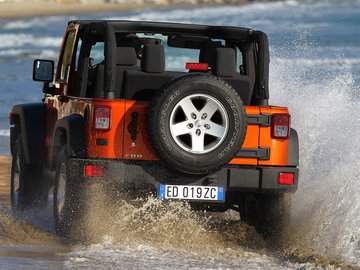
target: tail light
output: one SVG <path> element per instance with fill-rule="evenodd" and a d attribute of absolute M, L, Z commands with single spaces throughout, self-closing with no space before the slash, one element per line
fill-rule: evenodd
<path fill-rule="evenodd" d="M 271 134 L 272 138 L 279 139 L 285 139 L 290 137 L 290 115 L 288 114 L 273 114 L 271 120 Z"/>
<path fill-rule="evenodd" d="M 278 183 L 281 185 L 293 185 L 294 183 L 294 174 L 292 173 L 287 173 L 281 172 L 283 173 L 279 173 Z"/>
<path fill-rule="evenodd" d="M 107 107 L 103 106 L 105 107 L 95 107 L 94 110 L 94 128 L 100 130 L 106 130 L 110 129 L 111 125 L 111 107 Z"/>
<path fill-rule="evenodd" d="M 97 165 L 86 165 L 84 169 L 84 173 L 86 177 L 101 176 L 103 175 L 103 166 Z"/>

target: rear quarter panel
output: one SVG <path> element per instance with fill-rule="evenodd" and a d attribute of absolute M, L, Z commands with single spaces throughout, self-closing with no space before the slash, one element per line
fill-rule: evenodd
<path fill-rule="evenodd" d="M 286 166 L 288 158 L 288 147 L 289 139 L 273 139 L 271 136 L 271 126 L 260 126 L 260 134 L 259 147 L 265 147 L 270 149 L 270 160 L 259 160 L 257 165 L 278 166 Z M 266 114 L 270 115 L 279 113 L 286 114 L 288 113 L 288 109 L 285 107 L 277 107 L 269 106 L 267 107 L 260 107 L 261 114 Z"/>

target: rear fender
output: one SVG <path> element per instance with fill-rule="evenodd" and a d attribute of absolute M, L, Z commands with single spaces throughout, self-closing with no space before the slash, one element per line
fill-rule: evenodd
<path fill-rule="evenodd" d="M 54 169 L 56 165 L 58 155 L 59 155 L 62 146 L 65 144 L 67 145 L 67 151 L 69 156 L 73 157 L 84 158 L 86 155 L 85 125 L 82 116 L 78 114 L 73 114 L 58 120 L 55 127 L 52 150 L 52 158 L 51 167 Z"/>
<path fill-rule="evenodd" d="M 45 165 L 45 122 L 46 110 L 47 106 L 43 103 L 32 103 L 28 104 L 20 104 L 13 106 L 10 116 L 10 124 L 16 126 L 11 128 L 10 139 L 12 149 L 17 137 L 20 134 L 23 144 L 23 148 L 25 159 L 26 164 L 30 165 L 41 166 Z"/>

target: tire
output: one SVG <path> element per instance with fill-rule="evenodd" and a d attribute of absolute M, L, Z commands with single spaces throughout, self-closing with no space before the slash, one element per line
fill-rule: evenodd
<path fill-rule="evenodd" d="M 236 155 L 244 140 L 246 132 L 246 122 L 245 111 L 242 101 L 234 89 L 224 81 L 212 75 L 194 73 L 184 75 L 169 81 L 153 99 L 148 114 L 148 134 L 152 145 L 162 161 L 169 167 L 188 174 L 205 174 L 216 170 L 220 168 Z"/>
<path fill-rule="evenodd" d="M 275 195 L 263 195 L 259 196 L 255 199 L 249 200 L 243 206 L 240 212 L 241 219 L 251 225 L 266 239 L 280 239 L 281 235 L 289 221 L 290 218 L 291 200 L 290 194 L 279 194 Z"/>
<path fill-rule="evenodd" d="M 68 157 L 67 147 L 68 146 L 64 145 L 61 150 L 57 160 L 53 193 L 53 205 L 54 219 L 55 231 L 60 235 L 65 237 L 69 237 L 72 232 L 73 225 L 77 218 L 78 217 L 80 205 L 77 203 L 76 190 L 75 183 L 69 178 Z"/>
<path fill-rule="evenodd" d="M 26 164 L 24 150 L 21 135 L 19 135 L 15 141 L 13 148 L 13 152 L 11 171 L 10 190 L 11 206 L 12 210 L 16 211 L 20 211 L 29 208 L 40 205 L 47 200 L 47 194 L 44 190 L 42 183 L 42 178 L 43 168 L 29 165 Z"/>

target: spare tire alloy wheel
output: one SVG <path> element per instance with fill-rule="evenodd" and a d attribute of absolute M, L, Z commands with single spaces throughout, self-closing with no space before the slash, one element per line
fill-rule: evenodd
<path fill-rule="evenodd" d="M 153 147 L 163 162 L 169 167 L 181 172 L 191 174 L 205 174 L 219 169 L 235 156 L 239 150 L 244 140 L 246 132 L 246 122 L 245 111 L 242 101 L 234 89 L 224 81 L 217 77 L 206 74 L 193 73 L 181 76 L 168 82 L 154 98 L 149 108 L 149 117 L 148 126 L 149 138 Z"/>
<path fill-rule="evenodd" d="M 217 148 L 223 142 L 227 135 L 229 128 L 229 120 L 228 115 L 223 105 L 214 97 L 206 94 L 199 93 L 184 97 L 177 103 L 172 111 L 170 118 L 170 130 L 171 134 L 178 146 L 188 152 L 196 154 L 202 154 L 210 152 Z M 196 102 L 198 104 L 205 104 L 199 111 L 195 106 Z M 181 119 L 183 115 L 185 115 L 185 119 Z"/>

